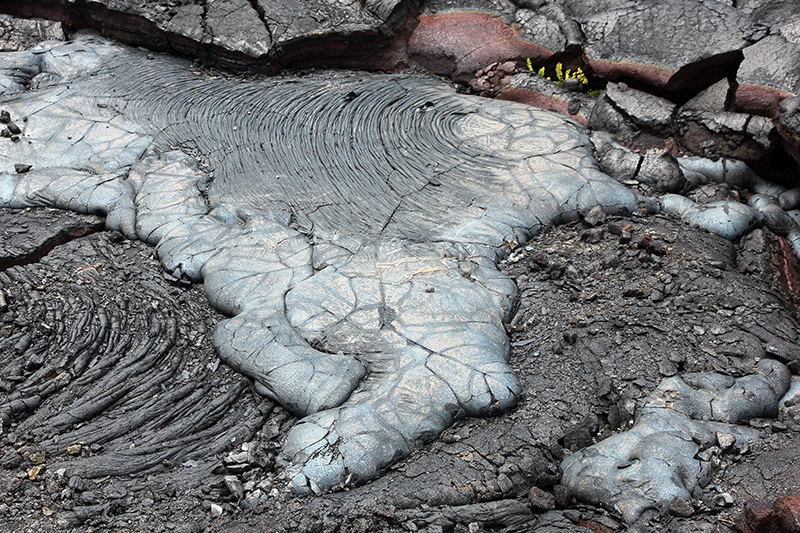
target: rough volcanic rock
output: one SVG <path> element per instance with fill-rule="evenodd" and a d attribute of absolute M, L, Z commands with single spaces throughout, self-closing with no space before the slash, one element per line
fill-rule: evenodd
<path fill-rule="evenodd" d="M 32 47 L 39 42 L 47 40 L 63 40 L 65 36 L 60 23 L 46 20 L 16 19 L 8 17 L 0 16 L 0 51 L 16 51 L 28 49 Z"/>
<path fill-rule="evenodd" d="M 679 0 L 668 2 L 660 2 L 653 0 L 637 0 L 589 17 L 582 21 L 581 27 L 586 37 L 585 59 L 594 73 L 610 80 L 629 80 L 661 94 L 690 94 L 709 86 L 727 74 L 733 73 L 741 58 L 742 50 L 765 32 L 757 27 L 748 16 L 734 8 L 713 0 Z"/>
<path fill-rule="evenodd" d="M 757 247 L 750 242 L 740 247 L 663 217 L 621 219 L 612 217 L 599 228 L 608 230 L 594 244 L 580 238 L 584 223 L 555 227 L 512 255 L 502 268 L 517 279 L 521 292 L 520 310 L 512 325 L 512 362 L 526 391 L 517 409 L 503 417 L 464 420 L 374 482 L 348 491 L 308 499 L 285 492 L 285 480 L 273 464 L 278 442 L 293 422 L 280 408 L 265 416 L 252 440 L 232 448 L 237 461 L 217 461 L 218 472 L 212 475 L 198 448 L 179 462 L 163 463 L 154 474 L 74 480 L 45 469 L 32 481 L 27 478 L 36 449 L 0 442 L 11 469 L 0 470 L 7 508 L 1 530 L 9 533 L 33 526 L 42 531 L 59 531 L 85 523 L 86 528 L 143 531 L 196 531 L 200 528 L 239 533 L 319 531 L 322 526 L 396 533 L 417 529 L 464 531 L 504 527 L 519 531 L 588 533 L 592 531 L 621 532 L 627 529 L 622 519 L 589 507 L 575 506 L 558 483 L 557 469 L 570 436 L 585 432 L 598 442 L 630 424 L 636 400 L 648 395 L 662 378 L 677 371 L 721 371 L 737 377 L 748 373 L 759 348 L 768 350 L 782 340 L 796 353 L 798 328 L 773 279 L 771 241 L 762 234 Z M 223 366 L 212 372 L 213 355 L 199 324 L 214 317 L 202 315 L 203 295 L 166 279 L 144 245 L 100 235 L 78 248 L 65 247 L 45 275 L 60 284 L 64 265 L 101 264 L 72 276 L 71 291 L 103 272 L 109 287 L 119 287 L 121 297 L 143 285 L 165 305 L 172 299 L 183 307 L 179 332 L 193 340 L 183 362 L 192 372 L 221 377 L 206 381 L 221 386 L 238 378 Z M 716 513 L 696 512 L 690 519 L 668 514 L 653 520 L 656 531 L 708 531 L 729 522 L 744 502 L 774 490 L 800 491 L 800 482 L 788 466 L 796 446 L 797 434 L 790 429 L 751 444 L 751 452 L 735 452 L 721 456 L 722 470 L 689 503 L 700 510 L 707 500 Z M 569 508 L 527 514 L 526 498 L 533 486 Z M 37 279 L 35 264 L 22 279 L 3 286 L 3 290 L 35 299 L 40 292 L 24 285 Z M 668 245 L 663 257 L 632 243 L 645 234 Z M 239 502 L 222 480 L 233 475 L 243 484 L 245 498 Z M 722 491 L 734 495 L 734 507 L 717 511 L 712 501 Z M 88 440 L 74 453 L 102 457 L 106 452 Z M 621 247 L 616 230 L 627 223 L 636 239 Z M 263 448 L 269 457 L 263 466 L 248 458 L 250 447 Z M 98 509 L 88 509 L 81 496 L 92 491 Z M 236 410 L 217 413 L 233 423 Z M 241 401 L 253 406 L 255 396 L 245 392 Z M 624 295 L 633 287 L 641 288 L 641 297 Z M 736 270 L 746 263 L 755 266 L 745 275 Z M 585 423 L 588 412 L 597 416 L 599 423 Z M 145 322 L 128 328 L 134 337 Z M 0 328 L 0 339 L 7 340 L 8 330 Z M 238 460 L 246 471 L 234 469 Z"/>
<path fill-rule="evenodd" d="M 410 12 L 413 2 L 398 0 L 371 0 L 364 2 L 352 2 L 308 0 L 297 1 L 285 0 L 258 0 L 255 5 L 261 19 L 267 26 L 272 42 L 273 52 L 280 66 L 312 64 L 319 65 L 321 55 L 334 64 L 340 56 L 343 63 L 356 65 L 360 62 L 364 67 L 377 66 L 392 67 L 405 59 L 405 50 L 394 50 L 395 45 L 404 49 L 401 37 L 396 44 L 389 42 L 396 32 L 402 34 L 402 26 Z"/>
<path fill-rule="evenodd" d="M 765 117 L 743 113 L 723 112 L 711 112 L 693 109 L 689 106 L 683 106 L 676 116 L 675 125 L 677 136 L 682 146 L 691 153 L 711 158 L 722 157 L 734 158 L 750 163 L 762 161 L 774 151 L 778 142 L 777 131 L 772 121 Z"/>
<path fill-rule="evenodd" d="M 673 118 L 676 106 L 667 100 L 632 88 L 623 83 L 609 83 L 605 92 L 601 95 L 592 109 L 588 125 L 593 129 L 612 133 L 624 140 L 627 144 L 643 148 L 647 148 L 664 145 L 666 137 L 672 134 Z"/>
<path fill-rule="evenodd" d="M 669 152 L 661 150 L 649 150 L 642 154 L 621 145 L 614 140 L 613 136 L 606 132 L 593 132 L 591 138 L 597 158 L 602 170 L 628 186 L 637 186 L 643 193 L 648 195 L 679 192 L 683 190 L 686 184 L 686 180 L 675 158 Z"/>
<path fill-rule="evenodd" d="M 563 7 L 564 11 L 573 17 L 579 20 L 583 20 L 595 15 L 611 10 L 615 9 L 625 4 L 630 0 L 560 0 L 559 2 Z"/>
<path fill-rule="evenodd" d="M 565 51 L 567 43 L 564 35 L 559 25 L 542 14 L 526 9 L 519 9 L 515 15 L 515 21 L 521 28 L 521 34 L 523 38 L 529 41 L 538 43 L 554 53 L 560 53 Z"/>
<path fill-rule="evenodd" d="M 104 221 L 97 217 L 72 213 L 67 216 L 55 210 L 45 209 L 28 213 L 24 216 L 18 215 L 8 218 L 6 211 L 0 211 L 0 217 L 5 217 L 16 222 L 2 224 L 3 228 L 0 241 L 0 268 L 5 268 L 15 264 L 33 261 L 45 255 L 55 247 L 71 240 L 100 231 L 105 227 Z"/>
<path fill-rule="evenodd" d="M 206 3 L 204 15 L 203 34 L 200 40 L 223 49 L 238 52 L 250 57 L 256 58 L 267 54 L 274 42 L 272 29 L 261 20 L 253 4 L 247 0 L 227 0 L 223 2 L 218 1 Z M 194 38 L 198 26 L 190 23 L 183 34 Z M 179 26 L 175 23 L 173 27 Z"/>
<path fill-rule="evenodd" d="M 724 79 L 698 94 L 679 109 L 675 118 L 675 128 L 679 142 L 689 152 L 707 157 L 729 157 L 742 160 L 752 164 L 773 154 L 778 145 L 777 131 L 771 120 L 765 117 L 729 111 L 733 108 L 734 89 L 728 80 Z"/>
<path fill-rule="evenodd" d="M 778 130 L 781 134 L 784 145 L 789 153 L 800 165 L 800 97 L 792 97 L 784 100 L 780 103 L 778 108 L 779 112 Z"/>
<path fill-rule="evenodd" d="M 799 15 L 796 2 L 793 0 L 744 0 L 736 2 L 736 8 L 749 15 L 754 21 L 778 27 L 791 21 Z"/>
<path fill-rule="evenodd" d="M 192 70 L 188 62 L 172 58 L 149 59 L 147 53 L 91 37 L 66 44 L 44 44 L 38 52 L 40 70 L 54 75 L 69 67 L 61 81 L 7 101 L 10 117 L 26 116 L 24 144 L 0 143 L 0 169 L 8 171 L 21 154 L 35 169 L 23 174 L 0 174 L 0 201 L 7 207 L 46 205 L 106 214 L 108 227 L 153 244 L 166 271 L 204 284 L 213 306 L 232 317 L 218 324 L 213 340 L 224 362 L 255 379 L 255 389 L 304 419 L 286 436 L 284 459 L 295 490 L 317 492 L 371 479 L 464 416 L 494 415 L 512 407 L 519 395 L 519 380 L 507 363 L 508 349 L 505 327 L 517 289 L 494 266 L 512 242 L 523 242 L 550 222 L 573 219 L 598 204 L 611 213 L 635 211 L 637 196 L 597 170 L 583 132 L 563 117 L 524 105 L 458 94 L 449 84 L 422 76 L 342 73 L 334 80 L 322 75 L 270 80 L 211 79 Z M 80 130 L 76 139 L 64 131 Z"/>
<path fill-rule="evenodd" d="M 635 425 L 630 429 L 569 456 L 562 463 L 562 483 L 582 500 L 606 505 L 622 513 L 629 523 L 635 523 L 646 509 L 666 507 L 677 498 L 689 501 L 701 478 L 708 475 L 712 467 L 710 458 L 722 448 L 741 447 L 758 436 L 758 430 L 742 426 L 753 417 L 776 417 L 779 399 L 789 390 L 791 375 L 785 365 L 767 358 L 758 363 L 758 372 L 735 380 L 725 375 L 714 373 L 693 373 L 665 379 L 637 411 Z M 728 440 L 723 444 L 724 438 L 718 435 L 726 435 Z"/>
<path fill-rule="evenodd" d="M 736 108 L 741 111 L 773 117 L 778 117 L 778 106 L 781 100 L 800 94 L 800 44 L 791 42 L 778 35 L 771 35 L 744 49 L 744 59 L 736 74 L 738 86 L 735 97 Z"/>
<path fill-rule="evenodd" d="M 731 110 L 734 88 L 728 79 L 723 79 L 699 93 L 685 104 L 682 108 L 697 111 L 701 111 L 714 113 Z"/>
<path fill-rule="evenodd" d="M 319 64 L 321 48 L 325 50 L 325 61 L 327 65 L 355 63 L 365 66 L 391 68 L 404 59 L 404 51 L 397 53 L 396 46 L 404 47 L 401 41 L 392 42 L 390 38 L 403 32 L 413 2 L 408 0 L 373 0 L 366 2 L 338 2 L 334 0 L 307 0 L 303 2 L 262 2 L 245 0 L 172 2 L 165 0 L 146 2 L 80 0 L 64 3 L 53 0 L 38 0 L 3 7 L 6 12 L 23 17 L 39 16 L 64 22 L 72 29 L 90 27 L 100 30 L 103 34 L 129 44 L 162 51 L 177 52 L 206 59 L 225 67 L 273 70 L 290 65 L 305 66 Z"/>
<path fill-rule="evenodd" d="M 94 529 L 316 532 L 325 529 L 393 531 L 479 531 L 492 528 L 553 532 L 624 531 L 620 519 L 579 505 L 559 482 L 556 466 L 566 454 L 629 426 L 635 400 L 644 397 L 661 378 L 689 371 L 716 371 L 737 377 L 750 373 L 759 357 L 777 358 L 797 370 L 797 323 L 780 291 L 796 290 L 796 280 L 781 285 L 736 271 L 772 276 L 778 260 L 782 273 L 797 271 L 790 254 L 776 256 L 770 231 L 758 230 L 742 239 L 741 248 L 662 217 L 620 219 L 584 212 L 585 222 L 557 228 L 523 248 L 509 240 L 501 245 L 514 251 L 505 265 L 518 281 L 522 296 L 520 312 L 511 324 L 514 368 L 525 391 L 517 410 L 499 419 L 464 420 L 372 484 L 306 501 L 285 491 L 285 473 L 275 470 L 275 456 L 293 421 L 284 411 L 249 391 L 247 382 L 217 362 L 203 328 L 217 320 L 196 288 L 159 271 L 149 249 L 112 233 L 78 239 L 39 264 L 13 268 L 0 275 L 0 314 L 0 340 L 6 365 L 0 395 L 31 386 L 3 408 L 11 431 L 0 434 L 0 488 L 5 489 L 0 530 L 62 530 L 85 523 Z M 689 500 L 673 501 L 667 514 L 653 519 L 663 532 L 723 530 L 742 502 L 774 490 L 800 491 L 796 476 L 786 474 L 798 440 L 789 416 L 775 422 L 761 418 L 751 424 L 762 433 L 754 454 L 742 449 L 720 458 L 721 470 L 710 485 L 700 479 Z M 148 181 L 150 199 L 167 191 L 156 178 L 192 174 L 186 184 L 203 188 L 207 169 L 179 153 L 139 163 L 131 181 Z M 40 353 L 79 362 L 96 361 L 90 376 L 54 391 L 50 374 L 40 370 Z M 9 68 L 20 92 L 52 85 L 58 78 L 33 66 L 29 56 Z M 213 118 L 193 125 L 196 136 L 211 135 L 217 146 L 233 146 L 243 125 Z M 203 5 L 186 3 L 171 20 L 194 38 L 203 40 Z M 138 387 L 105 395 L 107 388 L 91 389 L 91 378 L 105 373 L 134 375 Z M 113 324 L 124 317 L 132 343 L 158 343 L 144 360 L 125 352 Z M 296 64 L 336 42 L 320 19 L 304 53 L 292 57 Z M 332 308 L 350 297 L 347 283 L 323 273 Z M 554 36 L 553 18 L 534 0 L 516 2 L 536 15 L 532 20 Z M 314 258 L 313 269 L 330 272 L 348 251 L 326 249 Z M 353 43 L 379 43 L 356 27 L 342 45 L 346 57 Z M 213 215 L 230 227 L 246 223 L 240 212 L 223 209 Z M 540 514 L 528 497 L 533 486 L 549 497 L 539 498 L 547 509 L 569 507 Z M 76 334 L 66 341 L 48 329 L 61 320 Z M 656 171 L 674 170 L 673 160 L 652 153 Z M 387 16 L 397 3 L 369 4 L 363 9 Z M 107 102 L 90 102 L 83 119 L 105 111 Z M 752 463 L 727 483 L 726 465 Z M 0 227 L 26 229 L 15 211 Z M 233 255 L 216 260 L 230 271 L 244 257 Z M 149 35 L 129 16 L 131 39 Z M 321 75 L 330 84 L 348 83 L 339 72 Z M 616 2 L 586 2 L 586 9 L 616 7 Z M 180 37 L 170 36 L 165 48 L 186 46 Z M 164 256 L 181 259 L 180 250 L 159 247 Z M 329 339 L 316 339 L 312 347 L 331 351 Z M 787 499 L 780 506 L 782 516 L 798 506 Z M 647 158 L 635 153 L 637 170 L 647 169 Z M 479 129 L 486 144 L 503 138 Z M 364 95 L 353 91 L 341 93 L 348 103 Z M 109 199 L 101 186 L 92 206 Z M 50 195 L 63 183 L 52 173 Z M 23 136 L 33 131 L 15 114 Z M 49 178 L 35 165 L 29 178 Z M 443 187 L 437 175 L 423 187 Z M 376 47 L 376 64 L 390 64 Z M 188 392 L 191 397 L 177 406 L 172 400 Z M 564 24 L 557 22 L 569 48 L 570 38 Z M 35 224 L 50 224 L 48 216 L 34 216 Z M 167 259 L 176 274 L 186 265 Z M 25 356 L 21 374 L 14 354 Z M 59 145 L 68 151 L 85 140 Z M 461 269 L 458 281 L 476 276 Z M 566 102 L 592 103 L 579 95 Z M 384 308 L 381 320 L 397 320 Z M 228 31 L 222 16 L 218 34 Z M 54 219 L 50 234 L 63 225 Z M 147 418 L 151 407 L 160 419 Z M 513 140 L 529 143 L 527 134 Z M 792 34 L 788 23 L 780 35 Z M 150 475 L 131 474 L 144 468 Z"/>

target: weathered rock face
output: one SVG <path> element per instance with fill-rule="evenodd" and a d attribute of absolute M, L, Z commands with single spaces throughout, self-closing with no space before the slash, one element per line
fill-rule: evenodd
<path fill-rule="evenodd" d="M 9 12 L 22 17 L 44 17 L 61 21 L 73 28 L 94 27 L 106 35 L 130 44 L 157 50 L 176 52 L 206 59 L 228 68 L 247 68 L 270 71 L 289 64 L 297 66 L 317 65 L 323 48 L 326 63 L 335 63 L 339 57 L 340 65 L 356 64 L 390 69 L 405 56 L 396 52 L 389 36 L 404 34 L 406 21 L 415 2 L 396 0 L 377 0 L 364 3 L 358 2 L 313 1 L 303 2 L 253 2 L 241 0 L 175 3 L 167 1 L 147 2 L 101 2 L 81 0 L 65 3 L 42 0 L 8 7 Z"/>
<path fill-rule="evenodd" d="M 744 111 L 761 114 L 771 117 L 777 117 L 779 101 L 789 97 L 797 96 L 800 91 L 800 42 L 790 42 L 779 35 L 770 35 L 744 50 L 744 59 L 737 73 L 736 107 Z"/>
<path fill-rule="evenodd" d="M 4 18 L 0 17 L 0 51 L 18 51 L 30 48 L 42 41 L 51 40 L 64 40 L 65 36 L 60 23 L 51 21 L 18 19 Z"/>
<path fill-rule="evenodd" d="M 644 83 L 663 94 L 695 92 L 734 72 L 741 58 L 742 50 L 759 37 L 761 32 L 747 16 L 735 9 L 713 0 L 701 1 L 684 0 L 671 2 L 644 1 L 627 3 L 622 6 L 589 17 L 580 24 L 586 36 L 585 56 L 588 64 L 596 74 L 608 79 L 627 79 Z"/>

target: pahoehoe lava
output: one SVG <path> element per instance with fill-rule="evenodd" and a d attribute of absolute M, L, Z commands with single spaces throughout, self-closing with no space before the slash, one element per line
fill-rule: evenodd
<path fill-rule="evenodd" d="M 192 71 L 184 60 L 157 57 L 91 37 L 66 44 L 46 44 L 33 51 L 4 55 L 2 67 L 24 74 L 32 90 L 3 95 L 2 101 L 13 117 L 26 117 L 20 142 L 2 141 L 0 155 L 0 206 L 47 205 L 106 215 L 107 226 L 154 245 L 165 269 L 203 283 L 211 304 L 231 317 L 218 325 L 213 342 L 224 362 L 254 379 L 257 390 L 303 418 L 288 435 L 283 456 L 297 491 L 316 491 L 370 479 L 463 416 L 490 415 L 512 407 L 520 393 L 519 382 L 507 362 L 509 347 L 504 327 L 516 302 L 516 286 L 494 267 L 503 254 L 549 224 L 579 216 L 580 211 L 600 204 L 608 211 L 631 211 L 637 207 L 635 195 L 597 169 L 583 131 L 562 117 L 522 105 L 459 95 L 446 83 L 416 76 L 344 73 L 266 80 L 231 79 Z M 34 168 L 25 174 L 12 174 L 13 163 L 23 161 Z"/>

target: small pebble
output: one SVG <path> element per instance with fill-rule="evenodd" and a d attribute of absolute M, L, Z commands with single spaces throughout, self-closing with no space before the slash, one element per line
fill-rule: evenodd
<path fill-rule="evenodd" d="M 68 484 L 69 488 L 74 489 L 72 490 L 80 491 L 84 490 L 85 486 L 81 477 L 76 475 L 69 478 Z"/>
<path fill-rule="evenodd" d="M 717 432 L 716 437 L 720 448 L 723 453 L 730 451 L 736 443 L 736 439 L 733 435 L 729 433 Z"/>
<path fill-rule="evenodd" d="M 552 510 L 556 508 L 555 498 L 552 494 L 534 486 L 529 490 L 528 499 L 530 504 L 535 509 L 546 511 Z"/>
<path fill-rule="evenodd" d="M 68 454 L 73 455 L 77 455 L 81 453 L 82 447 L 80 444 L 74 444 L 69 446 L 68 446 L 66 450 Z"/>
<path fill-rule="evenodd" d="M 604 223 L 606 219 L 606 214 L 601 206 L 598 205 L 593 207 L 584 213 L 583 212 L 584 221 L 588 224 L 592 226 L 596 226 Z"/>
<path fill-rule="evenodd" d="M 724 508 L 730 507 L 733 505 L 734 501 L 732 497 L 729 493 L 725 492 L 720 494 L 714 498 L 714 503 L 717 507 Z"/>
<path fill-rule="evenodd" d="M 17 163 L 15 164 L 14 165 L 14 169 L 16 173 L 21 174 L 26 173 L 31 170 L 32 166 L 32 165 Z"/>
<path fill-rule="evenodd" d="M 226 486 L 231 495 L 235 496 L 238 499 L 242 499 L 244 495 L 243 488 L 242 484 L 238 477 L 234 475 L 227 475 L 223 478 Z"/>
<path fill-rule="evenodd" d="M 633 226 L 630 222 L 619 220 L 614 220 L 608 223 L 608 229 L 609 233 L 616 235 L 622 235 L 623 232 L 632 232 Z"/>
<path fill-rule="evenodd" d="M 675 515 L 680 517 L 687 518 L 691 517 L 694 513 L 694 508 L 690 502 L 680 497 L 676 497 L 670 504 L 669 510 L 671 514 Z"/>

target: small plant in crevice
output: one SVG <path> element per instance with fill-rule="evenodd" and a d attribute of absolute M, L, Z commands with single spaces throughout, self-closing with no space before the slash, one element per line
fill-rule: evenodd
<path fill-rule="evenodd" d="M 582 86 L 589 85 L 589 80 L 584 71 L 580 67 L 575 70 L 567 69 L 565 72 L 563 63 L 558 62 L 555 67 L 555 79 L 547 74 L 545 65 L 535 71 L 534 67 L 530 58 L 526 61 L 529 72 L 535 72 L 540 76 L 545 78 L 560 86 L 564 84 L 566 80 L 574 79 L 578 80 Z M 597 96 L 602 93 L 602 89 L 590 89 L 586 91 L 589 96 Z"/>

